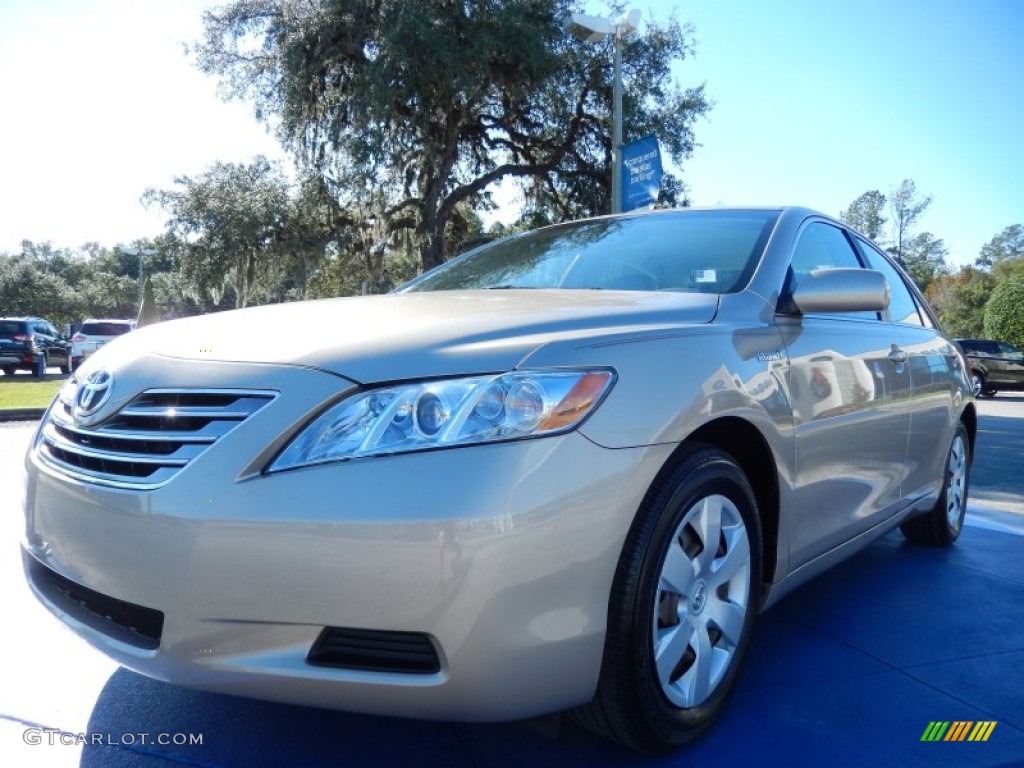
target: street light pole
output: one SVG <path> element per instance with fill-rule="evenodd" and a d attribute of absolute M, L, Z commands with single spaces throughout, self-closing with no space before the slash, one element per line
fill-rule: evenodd
<path fill-rule="evenodd" d="M 120 248 L 121 252 L 127 255 L 137 255 L 139 260 L 138 275 L 138 291 L 139 295 L 138 302 L 140 309 L 142 305 L 144 296 L 144 256 L 150 255 L 154 255 L 158 252 L 154 249 Z"/>
<path fill-rule="evenodd" d="M 623 140 L 622 114 L 623 110 L 622 77 L 622 35 L 619 30 L 622 25 L 616 25 L 614 36 L 613 95 L 612 155 L 612 167 L 611 214 L 617 214 L 622 212 L 622 178 L 621 151 Z"/>
<path fill-rule="evenodd" d="M 579 14 L 574 14 L 566 26 L 568 33 L 578 39 L 588 42 L 599 42 L 611 34 L 613 41 L 613 84 L 611 154 L 612 166 L 611 213 L 616 214 L 622 212 L 622 175 L 621 152 L 623 141 L 622 68 L 622 44 L 624 37 L 637 29 L 641 13 L 637 10 L 632 10 L 617 22 L 602 18 Z"/>

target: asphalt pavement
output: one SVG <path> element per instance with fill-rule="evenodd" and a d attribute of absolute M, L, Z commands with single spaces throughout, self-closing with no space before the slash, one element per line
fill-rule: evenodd
<path fill-rule="evenodd" d="M 469 725 L 380 718 L 276 704 L 187 690 L 153 681 L 119 667 L 71 633 L 35 601 L 23 581 L 18 550 L 21 520 L 20 464 L 34 424 L 0 422 L 0 573 L 5 617 L 0 642 L 0 766 L 313 766 L 647 766 L 738 765 L 761 766 L 861 766 L 868 762 L 896 766 L 1024 766 L 1024 504 L 1024 397 L 1002 395 L 979 403 L 981 420 L 967 525 L 959 543 L 948 551 L 914 547 L 893 533 L 792 594 L 759 618 L 750 659 L 724 716 L 705 740 L 660 759 L 635 755 L 591 736 L 560 715 L 507 724 Z M 995 723 L 987 741 L 922 741 L 934 722 Z"/>

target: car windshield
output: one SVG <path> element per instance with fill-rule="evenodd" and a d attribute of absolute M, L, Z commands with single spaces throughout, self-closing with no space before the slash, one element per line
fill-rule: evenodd
<path fill-rule="evenodd" d="M 590 220 L 554 226 L 497 241 L 468 253 L 406 285 L 399 291 L 429 291 L 483 289 L 547 288 L 730 293 L 742 289 L 749 280 L 780 211 L 774 210 L 730 210 L 722 211 L 686 211 Z"/>
<path fill-rule="evenodd" d="M 80 332 L 85 335 L 106 336 L 116 336 L 124 334 L 131 330 L 130 324 L 117 322 L 87 322 L 82 325 Z"/>

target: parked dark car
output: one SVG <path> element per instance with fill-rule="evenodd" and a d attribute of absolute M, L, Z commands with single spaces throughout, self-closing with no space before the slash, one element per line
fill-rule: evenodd
<path fill-rule="evenodd" d="M 1024 353 L 1014 345 L 1007 342 L 981 339 L 956 339 L 968 358 L 972 369 L 972 387 L 976 396 L 993 396 L 1000 390 L 1024 391 Z"/>
<path fill-rule="evenodd" d="M 30 317 L 0 317 L 0 368 L 6 376 L 11 376 L 18 370 L 29 370 L 41 379 L 45 375 L 45 368 L 50 365 L 58 365 L 62 373 L 71 373 L 71 344 L 67 337 L 63 335 L 48 321 L 42 318 Z"/>

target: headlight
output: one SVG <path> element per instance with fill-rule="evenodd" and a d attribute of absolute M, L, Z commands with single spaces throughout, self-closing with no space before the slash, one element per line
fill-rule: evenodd
<path fill-rule="evenodd" d="M 269 471 L 355 458 L 551 435 L 573 429 L 593 410 L 611 386 L 615 375 L 609 370 L 566 370 L 526 372 L 420 382 L 365 391 L 344 399 L 308 424 L 270 465 Z"/>

